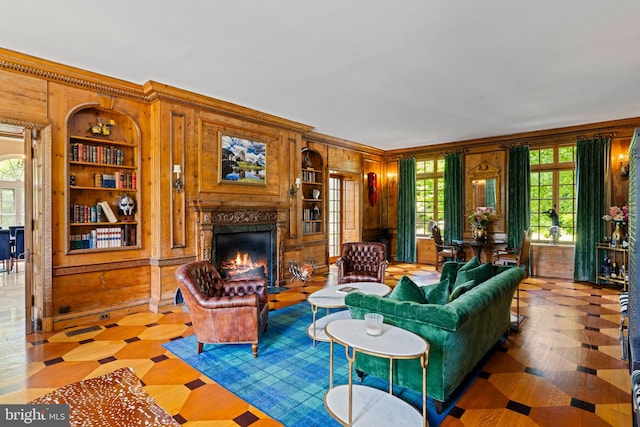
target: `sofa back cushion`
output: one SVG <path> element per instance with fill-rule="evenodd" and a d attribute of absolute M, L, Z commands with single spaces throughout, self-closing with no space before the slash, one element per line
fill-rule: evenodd
<path fill-rule="evenodd" d="M 429 303 L 420 287 L 407 276 L 403 276 L 393 289 L 388 298 L 396 299 L 402 301 L 411 301 L 423 304 Z"/>
<path fill-rule="evenodd" d="M 477 285 L 484 282 L 494 276 L 493 264 L 489 263 L 486 263 L 471 269 L 461 271 L 459 270 L 457 274 L 456 279 L 452 287 L 451 292 L 453 292 L 457 286 L 459 286 L 468 282 L 473 279 Z"/>
<path fill-rule="evenodd" d="M 458 272 L 463 271 L 470 270 L 478 267 L 481 266 L 481 263 L 477 256 L 474 256 L 467 262 L 461 267 L 458 270 Z"/>
<path fill-rule="evenodd" d="M 422 286 L 421 289 L 427 299 L 428 303 L 441 305 L 447 303 L 449 296 L 449 280 L 445 278 L 439 282 L 431 285 Z"/>
<path fill-rule="evenodd" d="M 471 289 L 476 286 L 476 282 L 473 279 L 457 286 L 456 286 L 452 293 L 449 295 L 447 303 L 448 302 L 450 302 L 454 300 Z"/>

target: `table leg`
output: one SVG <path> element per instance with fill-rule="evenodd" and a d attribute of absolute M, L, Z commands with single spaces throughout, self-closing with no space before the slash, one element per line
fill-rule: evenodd
<path fill-rule="evenodd" d="M 474 257 L 475 255 L 481 263 L 482 261 L 482 252 L 483 246 L 477 245 L 472 246 L 472 248 L 474 253 Z"/>
<path fill-rule="evenodd" d="M 313 347 L 316 347 L 316 317 L 318 309 L 318 305 L 311 305 L 312 313 L 312 332 L 313 330 L 312 337 L 312 343 Z"/>

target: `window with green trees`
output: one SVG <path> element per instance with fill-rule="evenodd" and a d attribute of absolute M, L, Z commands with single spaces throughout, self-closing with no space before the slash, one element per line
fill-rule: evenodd
<path fill-rule="evenodd" d="M 444 170 L 445 162 L 443 158 L 437 159 L 434 158 L 430 159 L 420 159 L 416 160 L 416 235 L 431 235 L 429 224 L 437 223 L 442 231 L 444 228 Z"/>
<path fill-rule="evenodd" d="M 575 145 L 558 145 L 530 150 L 531 204 L 531 221 L 530 225 L 533 232 L 532 240 L 542 242 L 552 240 L 550 228 L 553 224 L 552 212 L 555 211 L 560 228 L 559 243 L 573 243 L 575 238 L 576 202 Z"/>

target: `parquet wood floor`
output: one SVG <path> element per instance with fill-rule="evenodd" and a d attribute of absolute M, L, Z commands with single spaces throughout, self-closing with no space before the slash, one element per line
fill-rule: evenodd
<path fill-rule="evenodd" d="M 484 367 L 480 375 L 462 396 L 443 423 L 444 427 L 467 426 L 630 426 L 632 422 L 628 365 L 621 357 L 619 336 L 618 289 L 598 289 L 591 285 L 544 278 L 530 278 L 521 284 L 521 313 L 526 316 L 519 333 L 512 333 Z M 183 426 L 274 426 L 280 424 L 201 374 L 163 348 L 161 343 L 193 333 L 189 316 L 177 307 L 160 314 L 140 313 L 56 333 L 23 335 L 24 313 L 20 274 L 0 275 L 0 403 L 23 403 L 66 384 L 106 373 L 123 366 L 131 366 L 143 382 L 146 390 Z M 287 283 L 287 290 L 270 296 L 270 307 L 276 309 L 303 301 L 314 291 L 336 281 L 333 268 L 328 274 L 315 276 L 305 287 L 298 282 Z M 431 266 L 408 264 L 392 264 L 388 270 L 387 283 L 393 285 L 406 273 L 419 283 L 434 282 L 438 275 Z"/>

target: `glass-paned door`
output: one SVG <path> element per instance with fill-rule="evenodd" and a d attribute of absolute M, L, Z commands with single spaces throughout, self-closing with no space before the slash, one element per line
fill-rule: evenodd
<path fill-rule="evenodd" d="M 328 235 L 329 241 L 329 254 L 330 262 L 339 256 L 340 252 L 341 238 L 341 203 L 342 199 L 341 194 L 342 183 L 341 177 L 332 174 L 329 179 L 329 231 Z"/>

